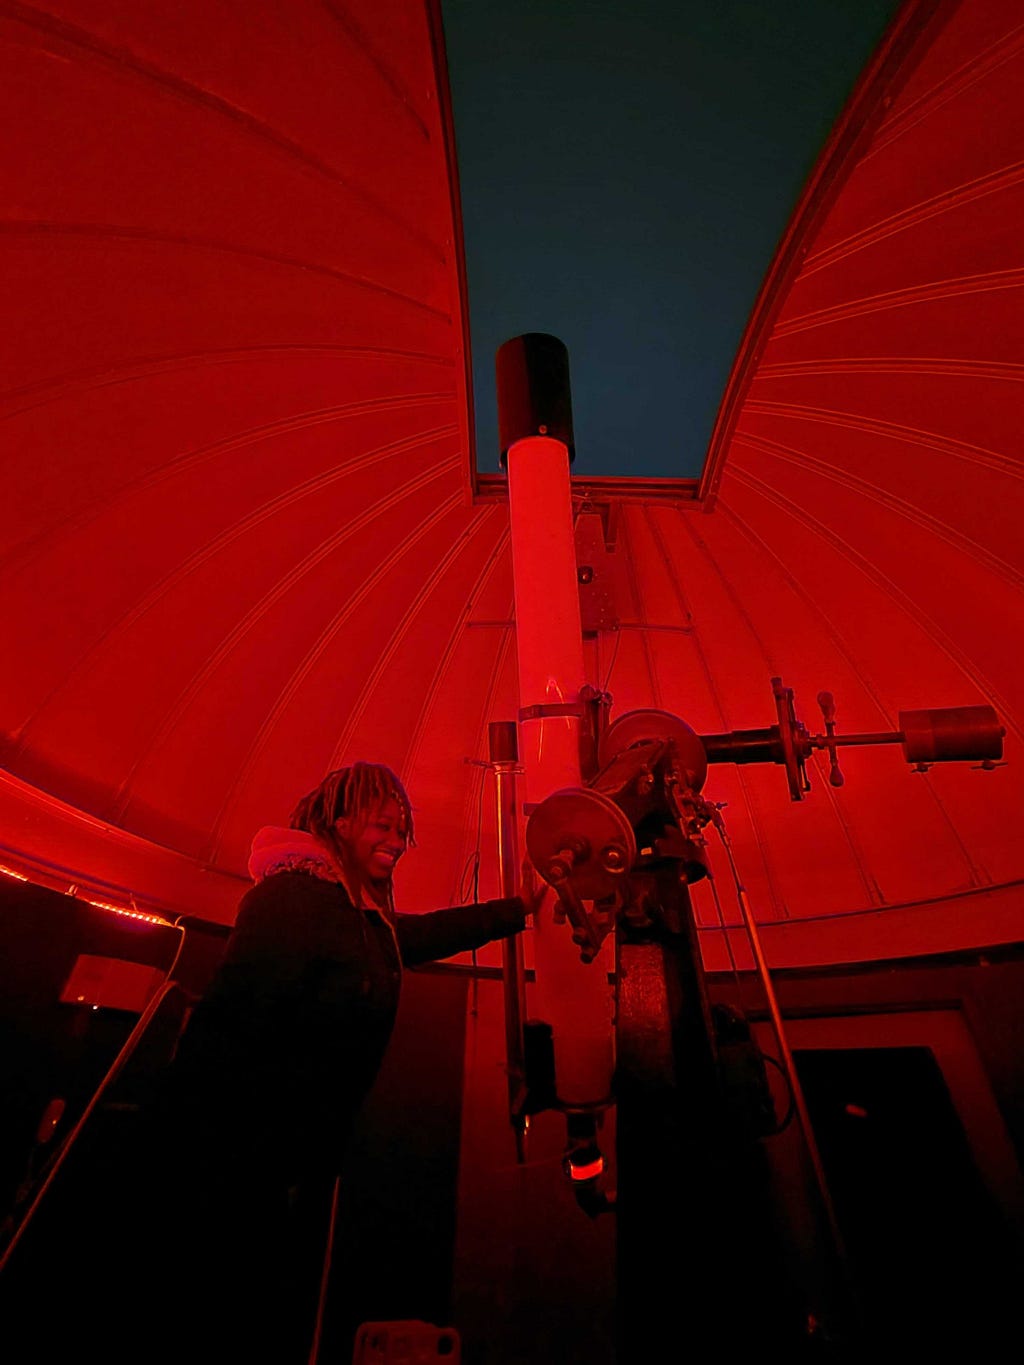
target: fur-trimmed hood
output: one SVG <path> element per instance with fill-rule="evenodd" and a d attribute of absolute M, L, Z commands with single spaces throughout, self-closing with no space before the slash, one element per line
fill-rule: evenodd
<path fill-rule="evenodd" d="M 257 832 L 253 840 L 248 866 L 248 873 L 256 883 L 273 874 L 286 871 L 300 871 L 324 880 L 345 884 L 345 879 L 333 854 L 322 842 L 306 831 L 276 826 L 265 826 Z"/>

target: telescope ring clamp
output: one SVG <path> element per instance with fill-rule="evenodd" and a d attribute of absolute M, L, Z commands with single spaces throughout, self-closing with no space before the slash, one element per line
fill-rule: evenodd
<path fill-rule="evenodd" d="M 579 946 L 581 959 L 589 963 L 594 959 L 613 924 L 612 912 L 588 908 L 585 902 L 615 901 L 622 882 L 637 858 L 634 830 L 620 807 L 608 797 L 590 788 L 563 788 L 551 794 L 532 811 L 526 829 L 527 850 L 534 869 L 555 891 L 560 904 L 555 916 L 569 921 L 574 942 Z"/>

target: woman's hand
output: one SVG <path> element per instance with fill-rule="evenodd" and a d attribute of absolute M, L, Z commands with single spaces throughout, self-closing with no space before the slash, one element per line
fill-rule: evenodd
<path fill-rule="evenodd" d="M 550 888 L 548 884 L 539 878 L 534 867 L 528 856 L 523 859 L 521 870 L 521 879 L 518 894 L 523 903 L 525 914 L 528 920 L 534 917 L 538 912 Z"/>

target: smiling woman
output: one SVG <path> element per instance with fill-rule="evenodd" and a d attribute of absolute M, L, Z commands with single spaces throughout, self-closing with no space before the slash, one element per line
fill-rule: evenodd
<path fill-rule="evenodd" d="M 393 911 L 390 901 L 390 877 L 397 862 L 414 838 L 411 803 L 400 781 L 388 768 L 368 763 L 355 763 L 351 769 L 336 770 L 297 804 L 290 819 L 292 829 L 310 832 L 332 850 L 343 872 L 352 903 L 359 905 L 364 891 L 377 903 Z M 258 834 L 257 840 L 274 839 L 273 829 Z"/>
<path fill-rule="evenodd" d="M 234 1349 L 251 1329 L 254 1354 L 274 1342 L 274 1361 L 304 1360 L 313 1340 L 321 1266 L 329 1249 L 331 1194 L 357 1115 L 377 1076 L 394 1026 L 404 968 L 448 957 L 523 930 L 531 907 L 518 897 L 418 914 L 395 914 L 391 874 L 412 837 L 412 804 L 398 776 L 384 765 L 360 762 L 332 772 L 295 806 L 287 829 L 268 825 L 256 833 L 249 868 L 255 884 L 244 897 L 219 972 L 187 1023 L 155 1112 L 157 1136 L 190 1174 L 188 1188 L 175 1193 L 175 1207 L 190 1199 L 203 1229 L 201 1256 L 175 1258 L 199 1268 L 194 1299 L 207 1339 L 222 1323 L 223 1345 Z M 245 1297 L 253 1306 L 240 1328 L 236 1307 Z M 228 1266 L 236 1292 L 223 1292 Z M 203 1286 L 218 1287 L 206 1302 Z"/>
<path fill-rule="evenodd" d="M 289 827 L 266 826 L 254 837 L 249 869 L 254 884 L 241 900 L 236 922 L 211 985 L 194 1007 L 143 1117 L 145 1161 L 117 1171 L 121 1195 L 104 1209 L 104 1280 L 114 1267 L 132 1312 L 117 1323 L 98 1323 L 106 1361 L 136 1360 L 137 1332 L 158 1318 L 165 1324 L 160 1341 L 149 1343 L 148 1360 L 180 1360 L 202 1342 L 208 1358 L 272 1359 L 276 1365 L 306 1361 L 316 1337 L 324 1272 L 329 1264 L 337 1181 L 358 1115 L 380 1069 L 394 1027 L 404 968 L 446 958 L 522 931 L 540 900 L 533 893 L 417 914 L 395 913 L 391 874 L 413 837 L 411 803 L 399 778 L 383 765 L 361 762 L 332 772 L 295 806 Z M 103 1300 L 102 1290 L 76 1262 L 64 1277 L 59 1251 L 47 1260 L 46 1292 L 81 1296 L 84 1303 Z M 172 1317 L 166 1313 L 167 1284 L 183 1290 Z"/>

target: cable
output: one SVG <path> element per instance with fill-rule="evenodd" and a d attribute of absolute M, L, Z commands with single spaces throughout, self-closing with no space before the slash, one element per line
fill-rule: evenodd
<path fill-rule="evenodd" d="M 615 642 L 610 663 L 603 683 L 601 689 L 602 692 L 607 692 L 609 683 L 616 663 L 622 636 L 621 626 L 617 626 L 615 630 Z"/>
<path fill-rule="evenodd" d="M 737 992 L 737 997 L 741 999 L 741 983 L 738 968 L 729 933 L 729 927 L 726 923 L 722 904 L 717 889 L 717 884 L 713 872 L 709 869 L 707 880 L 710 885 L 719 925 L 722 931 L 730 962 L 731 970 Z"/>
<path fill-rule="evenodd" d="M 785 1114 L 774 1129 L 764 1135 L 768 1137 L 777 1136 L 786 1130 L 794 1117 L 796 1108 L 794 1091 L 787 1072 L 778 1059 L 758 1048 L 759 1055 L 763 1061 L 775 1067 L 781 1075 L 785 1083 L 788 1096 L 788 1104 Z"/>

